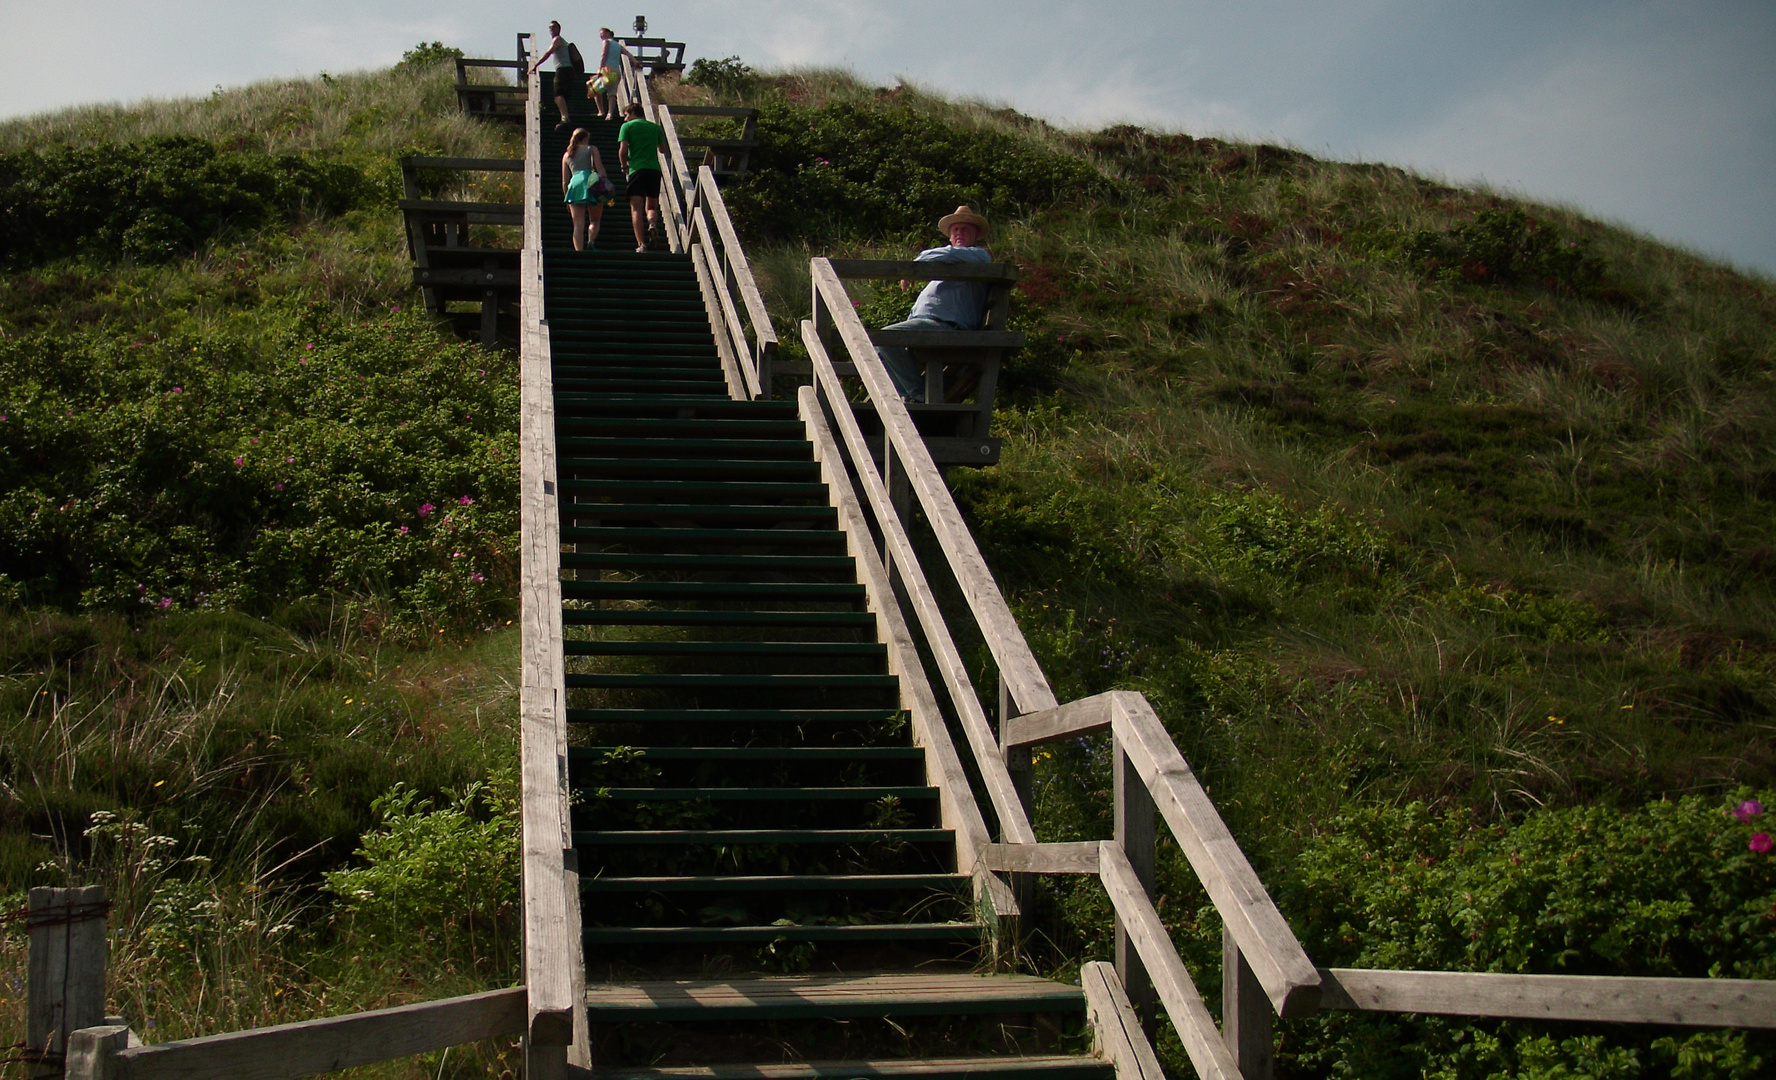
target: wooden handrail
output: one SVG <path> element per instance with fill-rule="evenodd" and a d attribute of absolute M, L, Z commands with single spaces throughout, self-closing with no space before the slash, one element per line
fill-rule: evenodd
<path fill-rule="evenodd" d="M 1548 975 L 1529 974 L 1353 969 L 1322 969 L 1323 1008 L 1549 1020 L 1580 1020 L 1661 1025 L 1776 1029 L 1776 981 L 1760 980 Z"/>
<path fill-rule="evenodd" d="M 909 480 L 995 660 L 1002 682 L 1019 712 L 1032 712 L 1055 708 L 1058 704 L 1047 680 L 1016 623 L 905 406 L 881 362 L 830 260 L 818 258 L 811 261 L 814 285 L 876 407 L 886 435 L 906 467 Z"/>
<path fill-rule="evenodd" d="M 813 365 L 815 377 L 840 428 L 850 456 L 851 466 L 861 481 L 882 536 L 889 562 L 905 583 L 906 594 L 919 621 L 971 749 L 1005 841 L 1016 844 L 1034 844 L 1036 838 L 962 658 L 952 638 L 913 547 L 874 462 L 864 435 L 846 399 L 844 385 L 811 321 L 802 322 L 802 336 Z"/>
<path fill-rule="evenodd" d="M 1194 1068 L 1203 1080 L 1239 1080 L 1243 1076 L 1159 916 L 1121 845 L 1107 840 L 1100 845 L 1100 878 L 1117 914 L 1138 951 Z"/>
<path fill-rule="evenodd" d="M 734 279 L 747 312 L 754 344 L 753 360 L 763 396 L 770 397 L 770 363 L 778 350 L 778 340 L 766 306 L 755 280 L 711 168 L 705 164 L 698 169 L 698 187 L 701 204 L 707 207 L 722 245 L 723 262 Z"/>
<path fill-rule="evenodd" d="M 584 1010 L 576 1007 L 584 982 L 577 875 L 567 868 L 565 852 L 572 847 L 566 785 L 565 675 L 559 658 L 562 631 L 551 358 L 542 297 L 541 205 L 544 192 L 539 94 L 527 99 L 520 327 L 521 412 L 521 772 L 524 971 L 528 1013 L 525 1031 L 533 1053 L 565 1068 L 566 1054 L 538 1049 L 576 1044 L 574 1057 L 585 1056 Z"/>
<path fill-rule="evenodd" d="M 526 1033 L 526 989 L 521 987 L 377 1010 L 162 1043 L 129 1046 L 129 1028 L 115 1024 L 75 1031 L 69 1045 L 67 1080 L 227 1080 L 249 1076 L 261 1080 L 291 1080 L 438 1050 L 468 1042 Z"/>
<path fill-rule="evenodd" d="M 888 647 L 890 671 L 901 679 L 909 702 L 915 742 L 926 749 L 930 757 L 929 773 L 938 789 L 943 823 L 956 830 L 959 868 L 972 873 L 980 868 L 980 856 L 991 838 L 971 793 L 963 766 L 950 739 L 939 706 L 927 680 L 911 632 L 895 599 L 886 567 L 868 541 L 870 534 L 842 455 L 811 387 L 803 387 L 798 394 L 798 407 L 810 433 L 815 455 L 839 513 L 849 552 L 857 562 L 870 608 L 879 619 L 879 634 Z"/>
<path fill-rule="evenodd" d="M 681 142 L 677 133 L 673 106 L 660 105 L 658 109 L 658 121 L 664 132 L 670 185 L 683 211 L 680 221 L 681 241 L 686 248 L 690 246 L 691 219 L 694 203 L 694 175 L 688 167 Z"/>

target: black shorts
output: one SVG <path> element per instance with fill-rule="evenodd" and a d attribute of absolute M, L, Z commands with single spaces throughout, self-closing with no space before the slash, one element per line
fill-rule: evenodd
<path fill-rule="evenodd" d="M 556 69 L 555 74 L 553 96 L 561 98 L 569 98 L 584 91 L 584 73 L 573 69 Z"/>
<path fill-rule="evenodd" d="M 643 197 L 657 199 L 660 194 L 662 179 L 662 172 L 658 170 L 641 170 L 628 175 L 627 194 L 629 198 Z"/>

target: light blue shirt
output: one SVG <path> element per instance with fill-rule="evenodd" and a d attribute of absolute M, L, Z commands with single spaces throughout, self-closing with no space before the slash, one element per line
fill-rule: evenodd
<path fill-rule="evenodd" d="M 930 281 L 919 295 L 908 318 L 915 319 L 934 319 L 965 330 L 981 330 L 988 291 L 988 283 L 976 281 Z M 994 260 L 987 248 L 979 246 L 965 247 L 947 245 L 922 251 L 916 258 L 916 262 L 961 262 L 990 263 Z"/>

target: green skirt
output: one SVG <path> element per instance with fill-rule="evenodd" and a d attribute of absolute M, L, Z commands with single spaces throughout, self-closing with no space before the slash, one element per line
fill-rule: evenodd
<path fill-rule="evenodd" d="M 597 180 L 597 174 L 591 169 L 573 171 L 569 179 L 564 199 L 567 204 L 587 204 L 596 201 L 590 190 Z"/>

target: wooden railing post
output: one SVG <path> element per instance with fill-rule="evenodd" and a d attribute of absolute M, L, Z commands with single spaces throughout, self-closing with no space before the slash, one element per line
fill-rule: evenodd
<path fill-rule="evenodd" d="M 1009 741 L 1013 718 L 1022 714 L 1007 682 L 1001 675 L 998 680 L 998 718 L 1001 752 L 1013 785 L 1026 816 L 1033 822 L 1034 818 L 1033 791 L 1033 753 L 1029 745 L 1015 745 Z"/>
<path fill-rule="evenodd" d="M 1274 1073 L 1274 1014 L 1268 998 L 1230 931 L 1223 929 L 1223 1038 L 1237 1063 L 1245 1080 L 1270 1080 Z"/>
<path fill-rule="evenodd" d="M 37 1062 L 30 1073 L 34 1077 L 61 1077 L 70 1032 L 99 1025 L 105 1021 L 106 939 L 106 890 L 102 885 L 77 888 L 34 888 L 29 891 L 27 923 L 29 935 L 26 1050 Z"/>
<path fill-rule="evenodd" d="M 1146 896 L 1151 900 L 1155 884 L 1155 811 L 1154 802 L 1119 739 L 1112 736 L 1113 768 L 1114 837 L 1132 867 Z M 1157 1030 L 1157 1017 L 1151 980 L 1129 936 L 1124 920 L 1119 915 L 1115 924 L 1115 966 L 1131 1005 L 1141 1017 L 1143 1027 L 1151 1041 Z"/>

